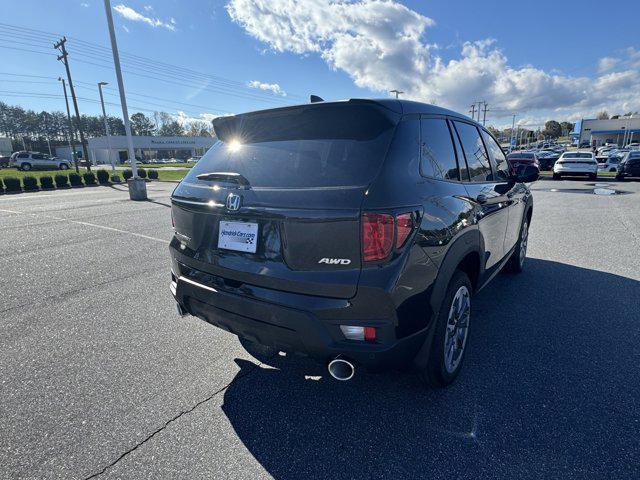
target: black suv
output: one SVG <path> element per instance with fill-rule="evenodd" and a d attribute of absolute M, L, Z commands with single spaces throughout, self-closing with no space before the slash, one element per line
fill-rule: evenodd
<path fill-rule="evenodd" d="M 181 314 L 192 314 L 245 339 L 283 351 L 299 352 L 327 363 L 332 376 L 343 381 L 351 378 L 357 365 L 372 370 L 416 366 L 431 385 L 441 386 L 452 382 L 460 370 L 468 336 L 472 296 L 504 267 L 516 273 L 523 269 L 533 205 L 532 195 L 524 183 L 538 179 L 538 168 L 524 165 L 513 173 L 499 145 L 487 130 L 467 117 L 445 109 L 415 102 L 386 99 L 315 103 L 218 118 L 213 123 L 219 141 L 200 160 L 172 193 L 172 217 L 175 233 L 170 245 L 172 257 L 172 291 Z"/>
<path fill-rule="evenodd" d="M 640 177 L 640 151 L 631 151 L 626 153 L 624 157 L 620 162 L 617 169 L 616 179 L 623 180 L 628 177 Z"/>

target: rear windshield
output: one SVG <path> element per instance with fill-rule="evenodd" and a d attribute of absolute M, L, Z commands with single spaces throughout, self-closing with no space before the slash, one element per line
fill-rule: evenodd
<path fill-rule="evenodd" d="M 567 153 L 569 154 L 565 154 L 563 158 L 566 159 L 577 158 L 581 158 L 592 159 L 592 154 L 590 153 Z"/>
<path fill-rule="evenodd" d="M 198 175 L 220 172 L 228 172 L 241 175 L 252 188 L 303 188 L 365 186 L 371 182 L 378 171 L 384 158 L 394 130 L 395 122 L 380 107 L 365 105 L 318 105 L 268 112 L 262 112 L 219 119 L 213 124 L 219 140 L 202 158 L 186 177 L 185 182 L 196 182 Z"/>

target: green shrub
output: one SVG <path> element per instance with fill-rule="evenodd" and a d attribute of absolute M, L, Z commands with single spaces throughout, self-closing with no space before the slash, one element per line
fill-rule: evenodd
<path fill-rule="evenodd" d="M 128 169 L 127 169 L 122 172 L 122 174 L 125 181 L 126 181 L 131 178 L 132 178 L 133 175 L 132 170 Z"/>
<path fill-rule="evenodd" d="M 96 175 L 92 172 L 85 172 L 82 176 L 86 185 L 95 185 L 96 183 Z"/>
<path fill-rule="evenodd" d="M 41 176 L 40 178 L 40 182 L 41 188 L 46 189 L 53 189 L 54 187 L 53 178 L 50 176 Z"/>
<path fill-rule="evenodd" d="M 147 172 L 145 169 L 141 168 L 140 167 L 137 171 L 137 173 L 139 177 L 144 179 L 147 178 Z"/>
<path fill-rule="evenodd" d="M 153 169 L 148 171 L 148 178 L 150 179 L 157 180 L 158 178 L 158 171 Z"/>
<path fill-rule="evenodd" d="M 54 178 L 55 178 L 55 183 L 57 188 L 64 188 L 69 186 L 69 178 L 67 175 L 63 174 L 56 174 Z"/>
<path fill-rule="evenodd" d="M 70 173 L 69 176 L 69 180 L 72 187 L 78 187 L 83 186 L 82 177 L 77 173 Z"/>
<path fill-rule="evenodd" d="M 38 190 L 38 183 L 36 178 L 32 176 L 26 176 L 22 178 L 23 184 L 23 186 L 25 191 L 34 191 Z"/>
<path fill-rule="evenodd" d="M 14 177 L 6 177 L 4 180 L 5 187 L 7 192 L 18 192 L 22 191 L 20 181 L 18 178 Z"/>
<path fill-rule="evenodd" d="M 97 178 L 99 183 L 102 184 L 107 184 L 109 181 L 109 172 L 105 169 L 99 169 L 97 172 Z"/>
<path fill-rule="evenodd" d="M 0 177 L 0 194 L 4 193 L 4 185 L 2 180 Z"/>

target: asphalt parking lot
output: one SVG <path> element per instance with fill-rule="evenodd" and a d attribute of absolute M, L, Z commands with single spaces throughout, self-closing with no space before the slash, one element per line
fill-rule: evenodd
<path fill-rule="evenodd" d="M 604 182 L 629 194 L 593 195 L 593 182 L 544 180 L 535 184 L 535 206 L 526 271 L 520 276 L 499 275 L 475 300 L 469 349 L 465 367 L 456 384 L 442 391 L 426 390 L 414 374 L 357 374 L 352 382 L 337 382 L 327 377 L 323 368 L 307 360 L 255 351 L 250 355 L 235 337 L 192 317 L 178 318 L 169 290 L 170 184 L 149 183 L 149 202 L 132 203 L 121 186 L 0 197 L 0 379 L 0 478 L 274 478 L 284 480 L 306 478 L 640 478 L 640 346 L 640 182 Z"/>

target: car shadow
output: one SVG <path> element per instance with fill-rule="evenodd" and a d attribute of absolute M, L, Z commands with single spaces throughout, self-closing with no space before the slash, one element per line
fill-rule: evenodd
<path fill-rule="evenodd" d="M 527 259 L 526 270 L 522 275 L 500 275 L 475 298 L 469 347 L 462 373 L 453 386 L 437 390 L 425 388 L 415 373 L 369 374 L 359 370 L 351 382 L 338 382 L 329 378 L 324 367 L 304 358 L 275 355 L 267 350 L 250 352 L 264 364 L 246 377 L 232 383 L 224 394 L 223 411 L 245 447 L 270 475 L 277 479 L 346 478 L 543 478 L 572 476 L 614 476 L 638 477 L 638 431 L 640 378 L 638 373 L 640 282 L 620 276 L 546 260 Z M 241 376 L 255 364 L 237 358 Z"/>

